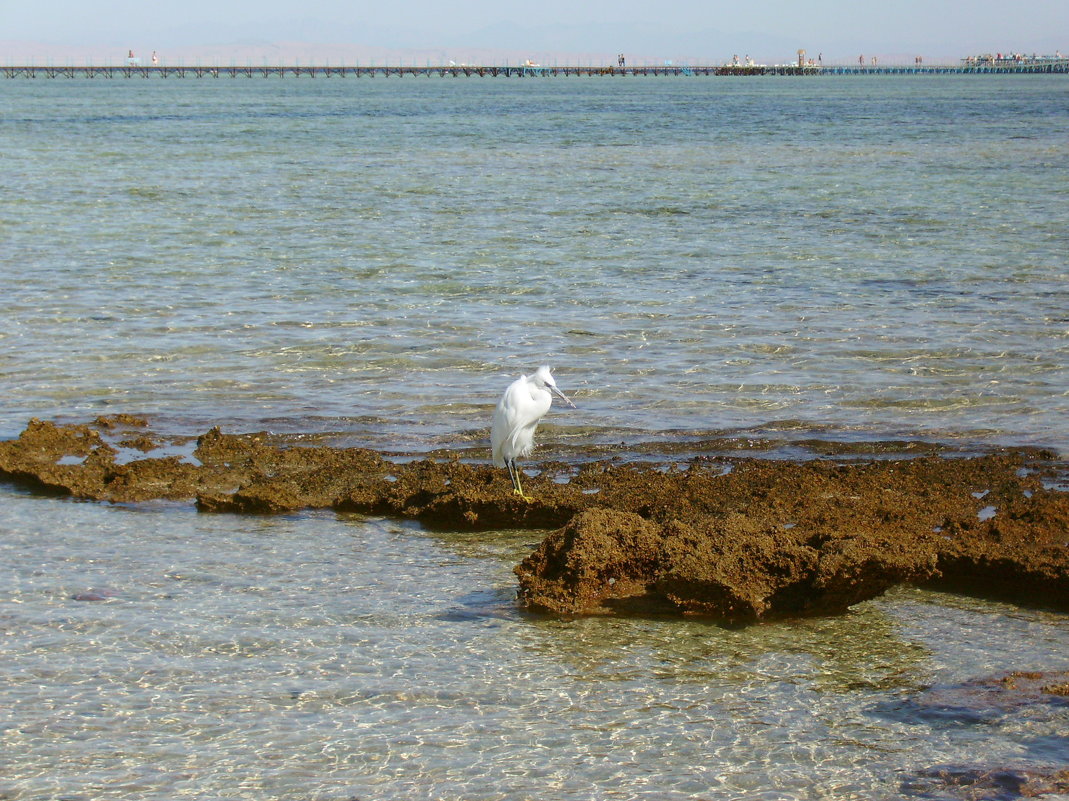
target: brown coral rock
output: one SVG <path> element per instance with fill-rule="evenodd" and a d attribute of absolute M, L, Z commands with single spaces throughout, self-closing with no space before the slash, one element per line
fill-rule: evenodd
<path fill-rule="evenodd" d="M 91 425 L 59 425 L 33 419 L 18 439 L 0 443 L 0 477 L 36 491 L 111 502 L 133 502 L 154 499 L 194 500 L 201 511 L 272 514 L 310 507 L 414 518 L 436 528 L 558 528 L 518 569 L 521 601 L 531 609 L 568 614 L 644 611 L 707 615 L 735 623 L 780 616 L 836 613 L 904 581 L 1069 610 L 1069 494 L 1052 489 L 1068 468 L 1049 454 L 1031 451 L 996 453 L 970 458 L 890 458 L 876 447 L 869 459 L 790 461 L 735 457 L 696 457 L 684 466 L 604 459 L 576 465 L 551 461 L 523 482 L 532 500 L 515 497 L 505 471 L 452 458 L 403 461 L 362 448 L 334 448 L 265 434 L 225 434 L 215 427 L 201 436 L 191 457 L 148 449 L 167 441 L 146 430 L 139 419 L 102 418 Z M 144 457 L 121 463 L 112 445 L 145 450 Z M 135 439 L 123 439 L 122 429 L 139 428 Z"/>
<path fill-rule="evenodd" d="M 594 509 L 579 514 L 566 527 L 550 535 L 516 570 L 520 583 L 520 599 L 529 609 L 569 614 L 614 612 L 679 613 L 706 615 L 730 623 L 747 623 L 774 617 L 841 612 L 853 604 L 877 596 L 896 583 L 924 581 L 935 572 L 935 553 L 925 545 L 912 549 L 896 547 L 879 538 L 846 536 L 825 542 L 819 549 L 787 530 L 735 513 L 697 527 L 677 521 L 657 525 L 633 513 Z"/>

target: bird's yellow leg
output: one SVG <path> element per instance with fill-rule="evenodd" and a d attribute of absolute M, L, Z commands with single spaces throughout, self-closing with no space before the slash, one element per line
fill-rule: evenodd
<path fill-rule="evenodd" d="M 514 487 L 514 494 L 518 495 L 525 500 L 530 501 L 531 499 L 523 493 L 522 487 L 519 476 L 519 470 L 512 460 L 508 464 L 510 475 L 512 479 Z"/>

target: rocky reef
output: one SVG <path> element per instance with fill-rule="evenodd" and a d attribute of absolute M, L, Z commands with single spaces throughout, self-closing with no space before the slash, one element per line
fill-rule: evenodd
<path fill-rule="evenodd" d="M 563 614 L 697 614 L 734 624 L 776 617 L 836 613 L 901 583 L 920 584 L 1069 611 L 1069 494 L 1054 487 L 1067 468 L 1051 454 L 1029 449 L 955 458 L 937 455 L 828 458 L 792 461 L 737 456 L 695 457 L 684 463 L 624 462 L 614 457 L 538 464 L 539 474 L 524 480 L 530 501 L 514 496 L 506 471 L 453 459 L 393 459 L 372 450 L 299 443 L 266 434 L 226 434 L 215 428 L 188 443 L 185 451 L 150 430 L 142 419 L 123 416 L 67 426 L 33 419 L 17 439 L 0 443 L 0 477 L 35 491 L 103 501 L 193 500 L 201 511 L 274 514 L 308 507 L 414 518 L 431 527 L 554 529 L 517 568 L 520 602 L 530 610 Z"/>

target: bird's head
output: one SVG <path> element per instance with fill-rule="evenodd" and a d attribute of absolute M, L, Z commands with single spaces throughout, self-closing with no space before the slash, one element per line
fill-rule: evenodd
<path fill-rule="evenodd" d="M 571 407 L 576 408 L 574 403 L 560 390 L 559 390 L 553 377 L 549 366 L 543 365 L 536 370 L 531 379 L 537 387 L 547 389 Z"/>

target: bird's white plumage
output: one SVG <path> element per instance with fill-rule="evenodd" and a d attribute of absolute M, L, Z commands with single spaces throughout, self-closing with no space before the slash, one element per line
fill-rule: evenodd
<path fill-rule="evenodd" d="M 552 400 L 550 392 L 526 376 L 522 376 L 509 385 L 495 409 L 492 423 L 491 436 L 494 465 L 504 467 L 506 461 L 527 456 L 533 448 L 534 432 L 539 421 L 549 410 Z"/>
<path fill-rule="evenodd" d="M 492 421 L 491 436 L 493 463 L 499 467 L 507 466 L 516 459 L 527 456 L 534 446 L 534 433 L 538 423 L 551 407 L 553 394 L 557 395 L 570 405 L 574 405 L 557 387 L 548 367 L 542 366 L 531 376 L 522 375 L 507 387 L 495 410 Z"/>

